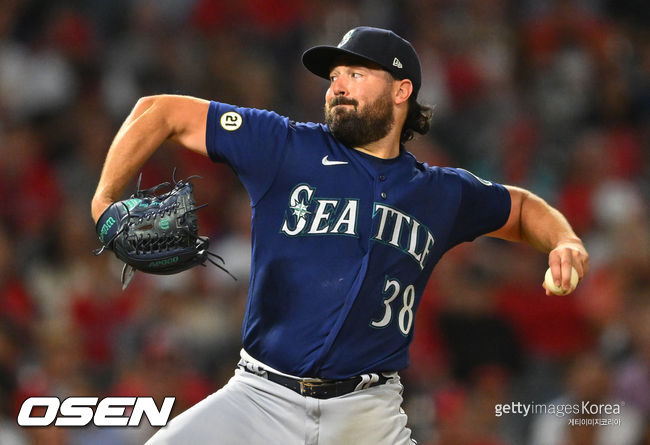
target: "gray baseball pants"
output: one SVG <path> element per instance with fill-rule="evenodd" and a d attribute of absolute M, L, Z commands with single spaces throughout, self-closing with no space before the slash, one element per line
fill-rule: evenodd
<path fill-rule="evenodd" d="M 285 445 L 408 445 L 416 443 L 410 438 L 411 430 L 406 426 L 407 416 L 401 408 L 403 388 L 397 376 L 382 385 L 356 391 L 339 397 L 324 399 L 306 397 L 257 375 L 239 369 L 224 387 L 173 419 L 149 440 L 145 445 L 182 444 L 200 445 L 205 444 L 244 445 L 270 444 Z"/>

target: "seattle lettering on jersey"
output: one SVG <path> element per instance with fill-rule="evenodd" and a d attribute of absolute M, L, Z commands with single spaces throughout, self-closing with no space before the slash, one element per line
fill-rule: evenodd
<path fill-rule="evenodd" d="M 346 199 L 342 205 L 339 199 L 315 198 L 316 208 L 312 213 L 309 209 L 315 189 L 306 184 L 300 184 L 294 188 L 290 196 L 290 212 L 285 217 L 281 230 L 285 234 L 290 236 L 305 235 L 333 234 L 357 236 L 356 228 L 358 209 L 358 199 Z M 289 219 L 294 219 L 290 224 Z"/>
<path fill-rule="evenodd" d="M 379 218 L 376 232 L 372 238 L 375 240 L 396 248 L 409 255 L 417 262 L 422 270 L 428 258 L 435 240 L 429 229 L 413 217 L 392 207 L 378 203 L 374 203 L 373 219 Z"/>
<path fill-rule="evenodd" d="M 327 234 L 357 236 L 357 223 L 359 200 L 348 198 L 343 200 L 337 199 L 314 197 L 315 188 L 305 184 L 300 184 L 291 191 L 289 202 L 289 211 L 287 211 L 280 231 L 288 236 L 321 235 Z M 375 229 L 371 239 L 395 248 L 408 255 L 423 269 L 435 240 L 429 229 L 412 216 L 392 207 L 375 202 L 372 216 Z"/>

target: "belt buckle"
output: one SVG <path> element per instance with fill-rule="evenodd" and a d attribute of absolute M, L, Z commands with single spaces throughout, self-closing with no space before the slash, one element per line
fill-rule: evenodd
<path fill-rule="evenodd" d="M 307 379 L 303 379 L 299 380 L 300 390 L 300 394 L 304 396 L 310 396 L 314 393 L 313 389 L 323 383 L 324 383 L 324 380 L 316 378 L 309 378 Z"/>

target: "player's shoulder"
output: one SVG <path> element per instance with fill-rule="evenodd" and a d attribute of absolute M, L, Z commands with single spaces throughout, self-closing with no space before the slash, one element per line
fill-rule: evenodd
<path fill-rule="evenodd" d="M 427 183 L 433 184 L 437 187 L 450 187 L 453 189 L 462 189 L 486 186 L 493 186 L 498 184 L 480 177 L 468 170 L 460 167 L 442 166 L 429 165 L 419 161 L 411 154 L 407 152 L 414 164 L 418 176 L 425 179 Z"/>
<path fill-rule="evenodd" d="M 323 124 L 319 123 L 309 122 L 300 122 L 289 119 L 289 125 L 294 131 L 301 132 L 314 132 L 325 133 L 329 134 L 329 130 L 327 126 Z"/>
<path fill-rule="evenodd" d="M 312 122 L 300 122 L 289 120 L 289 131 L 292 136 L 294 143 L 301 145 L 306 145 L 311 146 L 333 144 L 334 138 L 326 125 Z"/>
<path fill-rule="evenodd" d="M 414 169 L 420 174 L 436 180 L 453 180 L 458 177 L 458 169 L 453 167 L 430 165 L 425 162 L 420 161 L 411 153 L 407 151 L 404 151 L 405 158 L 412 163 Z"/>
<path fill-rule="evenodd" d="M 317 132 L 325 134 L 329 134 L 329 128 L 324 124 L 320 123 L 295 121 L 281 112 L 260 108 L 242 106 L 234 105 L 222 102 L 211 101 L 210 106 L 217 118 L 221 118 L 225 115 L 235 114 L 246 119 L 255 119 L 265 121 L 275 121 L 283 124 L 293 131 L 302 132 Z"/>
<path fill-rule="evenodd" d="M 431 176 L 439 180 L 448 181 L 461 181 L 469 179 L 480 182 L 486 185 L 492 185 L 490 181 L 485 180 L 468 170 L 460 167 L 442 166 L 430 166 L 427 164 L 416 161 L 422 171 Z"/>
<path fill-rule="evenodd" d="M 249 126 L 256 129 L 269 128 L 273 128 L 303 136 L 313 135 L 317 135 L 321 137 L 326 137 L 330 135 L 329 130 L 326 125 L 312 122 L 302 122 L 296 121 L 281 112 L 266 109 L 233 105 L 221 102 L 211 101 L 208 119 L 219 124 L 227 130 L 233 130 Z"/>
<path fill-rule="evenodd" d="M 287 117 L 273 110 L 235 105 L 222 102 L 211 101 L 208 115 L 208 119 L 212 118 L 217 120 L 223 124 L 224 122 L 233 122 L 237 123 L 237 129 L 243 124 L 255 122 L 257 123 L 274 122 L 285 126 L 289 125 L 290 119 Z"/>

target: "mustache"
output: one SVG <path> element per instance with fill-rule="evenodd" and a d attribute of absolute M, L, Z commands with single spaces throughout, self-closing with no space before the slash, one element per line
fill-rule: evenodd
<path fill-rule="evenodd" d="M 338 105 L 351 105 L 355 107 L 356 109 L 358 106 L 358 101 L 357 101 L 353 99 L 340 96 L 336 96 L 338 97 L 335 97 L 330 101 L 328 105 L 330 109 Z"/>

